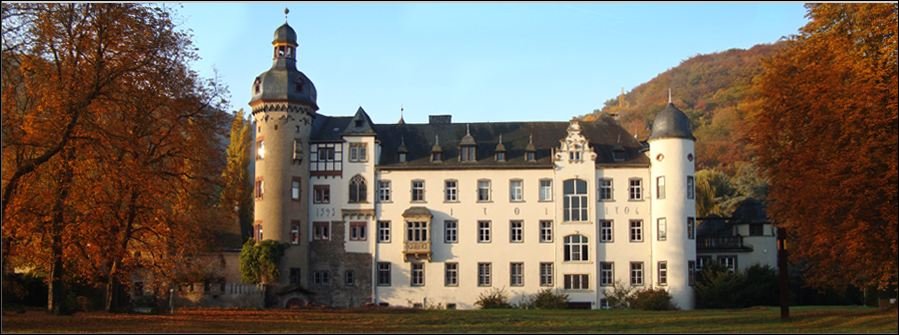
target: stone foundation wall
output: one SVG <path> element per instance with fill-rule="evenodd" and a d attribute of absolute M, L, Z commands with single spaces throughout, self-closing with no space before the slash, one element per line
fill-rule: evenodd
<path fill-rule="evenodd" d="M 308 289 L 314 293 L 311 298 L 313 303 L 334 307 L 357 307 L 372 302 L 371 290 L 372 284 L 372 255 L 368 253 L 347 253 L 345 246 L 345 222 L 334 221 L 331 225 L 331 240 L 315 240 L 310 243 L 310 270 L 306 275 L 309 283 Z M 328 271 L 328 283 L 316 283 L 314 277 L 316 271 Z M 347 271 L 352 271 L 353 281 L 351 285 L 347 283 Z"/>

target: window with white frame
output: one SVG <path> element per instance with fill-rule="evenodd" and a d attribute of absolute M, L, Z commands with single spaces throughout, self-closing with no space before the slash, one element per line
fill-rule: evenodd
<path fill-rule="evenodd" d="M 600 262 L 600 286 L 614 286 L 614 262 Z"/>
<path fill-rule="evenodd" d="M 444 220 L 444 243 L 458 243 L 458 221 L 454 220 Z"/>
<path fill-rule="evenodd" d="M 629 200 L 642 200 L 642 178 L 630 178 L 629 181 Z"/>
<path fill-rule="evenodd" d="M 318 172 L 324 172 L 329 171 L 334 172 L 338 172 L 342 170 L 342 143 L 321 143 L 310 145 L 310 171 L 314 174 Z"/>
<path fill-rule="evenodd" d="M 329 222 L 313 222 L 313 240 L 330 240 L 330 227 Z"/>
<path fill-rule="evenodd" d="M 599 201 L 613 201 L 613 179 L 609 178 L 601 178 L 599 181 Z"/>
<path fill-rule="evenodd" d="M 261 199 L 263 198 L 264 190 L 264 180 L 262 176 L 256 178 L 255 183 L 255 198 L 257 199 Z"/>
<path fill-rule="evenodd" d="M 383 243 L 390 243 L 391 241 L 390 221 L 378 221 L 378 242 Z"/>
<path fill-rule="evenodd" d="M 261 221 L 256 221 L 256 224 L 254 224 L 254 233 L 255 241 L 262 241 L 263 239 L 263 227 L 261 223 Z"/>
<path fill-rule="evenodd" d="M 692 240 L 695 239 L 695 219 L 692 217 L 688 217 L 687 220 L 687 233 L 688 239 Z"/>
<path fill-rule="evenodd" d="M 458 202 L 458 180 L 445 180 L 445 202 Z"/>
<path fill-rule="evenodd" d="M 300 221 L 296 220 L 292 220 L 291 223 L 291 244 L 296 245 L 300 244 Z"/>
<path fill-rule="evenodd" d="M 453 287 L 458 286 L 458 277 L 459 279 L 458 270 L 458 263 L 452 262 L 446 262 L 445 265 L 445 286 Z"/>
<path fill-rule="evenodd" d="M 667 238 L 667 219 L 665 218 L 658 218 L 657 221 L 657 239 L 660 241 L 665 241 Z"/>
<path fill-rule="evenodd" d="M 604 242 L 606 243 L 613 242 L 613 226 L 614 224 L 613 220 L 600 220 L 600 242 Z"/>
<path fill-rule="evenodd" d="M 630 242 L 643 242 L 643 220 L 630 220 Z"/>
<path fill-rule="evenodd" d="M 553 222 L 550 220 L 540 220 L 540 243 L 551 243 L 553 240 Z"/>
<path fill-rule="evenodd" d="M 552 183 L 552 179 L 541 179 L 539 182 L 539 201 L 544 202 L 553 200 Z"/>
<path fill-rule="evenodd" d="M 487 287 L 491 286 L 491 263 L 478 263 L 478 286 Z"/>
<path fill-rule="evenodd" d="M 407 227 L 406 242 L 428 242 L 428 231 L 427 222 L 423 221 L 406 221 Z"/>
<path fill-rule="evenodd" d="M 483 221 L 478 221 L 478 243 L 487 243 L 491 242 L 491 221 L 481 220 Z"/>
<path fill-rule="evenodd" d="M 510 180 L 510 202 L 523 202 L 523 181 L 519 179 L 514 180 Z"/>
<path fill-rule="evenodd" d="M 553 269 L 553 263 L 549 262 L 540 262 L 540 286 L 549 287 L 553 286 L 553 276 L 554 278 Z"/>
<path fill-rule="evenodd" d="M 524 286 L 524 264 L 519 262 L 510 263 L 510 286 Z"/>
<path fill-rule="evenodd" d="M 259 137 L 258 139 L 257 137 L 256 148 L 256 160 L 263 160 L 265 155 L 264 137 Z"/>
<path fill-rule="evenodd" d="M 723 256 L 718 256 L 718 263 L 728 269 L 729 272 L 736 272 L 737 268 L 737 260 L 736 256 L 732 255 L 721 255 Z"/>
<path fill-rule="evenodd" d="M 330 185 L 314 185 L 313 188 L 314 193 L 314 197 L 313 202 L 316 204 L 328 204 L 330 201 Z"/>
<path fill-rule="evenodd" d="M 631 278 L 630 279 L 631 286 L 643 286 L 643 262 L 631 262 L 630 265 Z"/>
<path fill-rule="evenodd" d="M 491 181 L 489 180 L 483 179 L 478 181 L 478 188 L 477 192 L 478 196 L 477 201 L 480 202 L 487 202 L 491 201 L 490 193 L 491 189 Z"/>
<path fill-rule="evenodd" d="M 589 274 L 564 274 L 564 288 L 567 290 L 589 290 Z"/>
<path fill-rule="evenodd" d="M 523 221 L 519 220 L 511 220 L 510 223 L 510 243 L 523 243 Z"/>
<path fill-rule="evenodd" d="M 424 275 L 425 277 L 424 270 L 424 263 L 411 263 L 411 283 L 410 281 L 411 286 L 424 286 L 425 280 Z"/>
<path fill-rule="evenodd" d="M 367 162 L 367 143 L 350 143 L 349 146 L 350 153 L 349 158 L 350 162 Z"/>
<path fill-rule="evenodd" d="M 692 260 L 688 261 L 688 282 L 691 286 L 695 284 L 695 282 L 696 262 Z"/>
<path fill-rule="evenodd" d="M 388 180 L 382 180 L 378 182 L 378 198 L 379 202 L 391 202 L 391 182 Z"/>
<path fill-rule="evenodd" d="M 301 188 L 301 178 L 299 177 L 292 177 L 291 182 L 291 200 L 300 200 Z"/>
<path fill-rule="evenodd" d="M 665 199 L 665 178 L 664 176 L 660 176 L 656 178 L 657 198 L 658 199 Z"/>
<path fill-rule="evenodd" d="M 425 200 L 424 196 L 425 188 L 425 182 L 422 180 L 413 180 L 411 183 L 412 186 L 411 189 L 412 194 L 411 195 L 412 202 L 424 202 Z"/>
<path fill-rule="evenodd" d="M 564 194 L 563 205 L 564 221 L 568 222 L 575 221 L 588 221 L 588 206 L 587 185 L 586 181 L 579 179 L 570 179 L 564 181 L 563 186 L 563 196 Z"/>
<path fill-rule="evenodd" d="M 362 241 L 366 240 L 366 222 L 350 222 L 350 241 Z"/>
<path fill-rule="evenodd" d="M 378 269 L 377 284 L 379 286 L 391 286 L 391 263 L 387 262 L 378 262 L 377 271 Z"/>
<path fill-rule="evenodd" d="M 588 240 L 586 236 L 580 235 L 569 235 L 564 238 L 564 261 L 589 261 L 588 244 Z"/>
<path fill-rule="evenodd" d="M 659 261 L 657 265 L 658 275 L 658 285 L 663 286 L 667 285 L 668 272 L 667 263 L 666 261 Z"/>
<path fill-rule="evenodd" d="M 687 176 L 687 198 L 690 199 L 694 199 L 695 197 L 695 185 L 694 176 Z"/>

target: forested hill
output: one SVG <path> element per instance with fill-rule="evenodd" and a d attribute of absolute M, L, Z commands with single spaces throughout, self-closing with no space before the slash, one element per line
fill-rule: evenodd
<path fill-rule="evenodd" d="M 619 113 L 621 124 L 643 141 L 649 134 L 648 127 L 654 117 L 668 102 L 668 88 L 672 90 L 673 102 L 690 117 L 696 138 L 697 169 L 715 167 L 730 171 L 734 162 L 748 160 L 748 154 L 739 132 L 744 129 L 743 124 L 752 104 L 749 98 L 753 78 L 761 72 L 763 59 L 774 54 L 783 44 L 759 44 L 747 50 L 733 49 L 717 53 L 695 56 L 664 72 L 624 94 L 623 102 L 619 105 L 619 96 L 608 100 L 603 108 L 583 117 L 585 121 L 592 121 L 602 113 Z"/>

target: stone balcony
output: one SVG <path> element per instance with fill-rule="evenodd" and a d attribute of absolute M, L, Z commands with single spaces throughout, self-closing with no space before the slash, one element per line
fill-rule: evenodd
<path fill-rule="evenodd" d="M 420 260 L 424 259 L 430 262 L 431 258 L 431 248 L 430 241 L 415 241 L 411 242 L 405 242 L 403 252 L 406 261 L 410 261 L 411 259 Z"/>

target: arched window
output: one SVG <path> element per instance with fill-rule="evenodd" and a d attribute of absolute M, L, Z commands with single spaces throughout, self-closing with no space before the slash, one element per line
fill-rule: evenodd
<path fill-rule="evenodd" d="M 349 186 L 349 203 L 355 203 L 366 202 L 367 196 L 366 182 L 364 178 L 360 175 L 355 175 L 351 180 Z"/>
<path fill-rule="evenodd" d="M 564 261 L 589 261 L 588 242 L 587 237 L 582 235 L 571 235 L 564 237 Z"/>
<path fill-rule="evenodd" d="M 588 204 L 587 195 L 587 185 L 586 181 L 578 179 L 570 179 L 564 181 L 563 188 L 564 197 L 563 201 L 564 217 L 564 221 L 588 221 L 587 209 Z"/>

